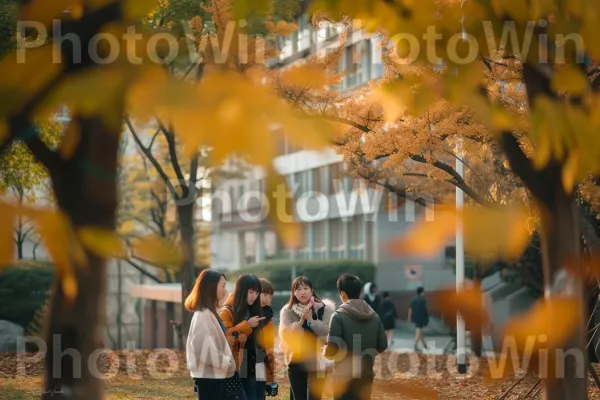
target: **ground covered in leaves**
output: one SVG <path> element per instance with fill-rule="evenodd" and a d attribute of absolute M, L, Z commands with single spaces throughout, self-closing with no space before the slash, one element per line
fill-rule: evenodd
<path fill-rule="evenodd" d="M 470 359 L 470 372 L 466 375 L 457 375 L 455 359 L 451 357 L 405 353 L 387 353 L 377 359 L 377 378 L 374 388 L 373 399 L 494 399 L 514 386 L 507 400 L 528 398 L 541 398 L 538 393 L 535 397 L 537 379 L 533 373 L 522 378 L 510 372 L 503 378 L 491 378 L 490 371 L 498 371 L 495 360 L 486 358 Z M 101 355 L 95 364 L 99 374 L 105 374 L 106 398 L 110 400 L 191 399 L 195 397 L 182 352 L 167 350 L 145 351 L 122 351 Z M 24 354 L 19 357 L 15 354 L 0 354 L 0 398 L 13 400 L 38 398 L 42 390 L 43 365 L 41 359 L 32 354 Z M 280 361 L 276 379 L 280 385 L 280 399 L 285 400 L 289 399 L 289 390 Z M 590 377 L 589 384 L 590 399 L 600 399 L 600 392 Z"/>

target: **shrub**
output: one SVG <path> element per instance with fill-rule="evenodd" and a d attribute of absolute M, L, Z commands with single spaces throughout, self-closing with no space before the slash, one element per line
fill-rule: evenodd
<path fill-rule="evenodd" d="M 334 260 L 286 260 L 268 261 L 263 263 L 250 265 L 238 271 L 235 271 L 235 276 L 228 277 L 228 280 L 235 279 L 243 273 L 250 273 L 270 280 L 274 285 L 276 291 L 289 291 L 291 287 L 293 266 L 296 265 L 296 276 L 305 275 L 310 278 L 317 293 L 337 293 L 336 284 L 338 277 L 344 273 L 350 273 L 358 276 L 364 283 L 374 280 L 375 272 L 375 264 L 361 260 L 339 259 Z"/>
<path fill-rule="evenodd" d="M 26 329 L 31 321 L 36 311 L 44 305 L 51 287 L 54 275 L 54 269 L 52 265 L 48 263 L 34 262 L 20 262 L 4 268 L 0 271 L 0 320 L 6 320 L 19 325 Z"/>

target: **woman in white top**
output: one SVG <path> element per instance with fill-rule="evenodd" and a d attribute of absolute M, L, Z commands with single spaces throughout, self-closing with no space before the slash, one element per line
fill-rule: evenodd
<path fill-rule="evenodd" d="M 198 277 L 194 287 L 185 302 L 185 309 L 194 313 L 191 323 L 186 348 L 187 365 L 194 382 L 194 388 L 197 393 L 198 400 L 221 400 L 224 379 L 234 376 L 236 367 L 233 355 L 226 339 L 224 326 L 217 313 L 217 308 L 226 295 L 226 280 L 224 275 L 215 270 L 204 269 Z"/>

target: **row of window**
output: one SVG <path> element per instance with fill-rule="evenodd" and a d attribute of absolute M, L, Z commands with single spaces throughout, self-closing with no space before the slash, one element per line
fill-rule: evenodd
<path fill-rule="evenodd" d="M 298 172 L 287 176 L 288 187 L 294 193 L 294 198 L 298 199 L 303 193 L 316 192 L 329 196 L 341 192 L 349 193 L 355 191 L 381 189 L 378 185 L 358 178 L 346 176 L 343 163 L 338 163 Z M 236 211 L 240 209 L 252 209 L 259 206 L 257 198 L 248 201 L 248 204 L 238 204 L 247 191 L 264 193 L 266 186 L 265 178 L 243 182 L 238 185 L 229 185 L 228 194 L 233 210 L 223 207 L 224 199 L 216 197 L 213 202 L 214 206 L 213 211 L 218 214 L 223 212 Z M 394 195 L 384 188 L 381 200 L 381 204 L 385 206 L 387 212 L 393 212 L 404 205 L 405 199 Z"/>

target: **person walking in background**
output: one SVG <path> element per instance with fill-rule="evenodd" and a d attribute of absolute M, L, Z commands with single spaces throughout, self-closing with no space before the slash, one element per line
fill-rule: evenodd
<path fill-rule="evenodd" d="M 218 304 L 226 297 L 226 276 L 212 269 L 205 269 L 199 275 L 193 288 L 184 303 L 186 310 L 194 313 L 191 322 L 186 347 L 187 366 L 194 381 L 194 387 L 198 400 L 221 400 L 224 380 L 231 377 L 235 374 L 236 367 L 232 352 L 226 338 L 226 330 L 217 313 Z"/>
<path fill-rule="evenodd" d="M 362 299 L 366 301 L 373 310 L 379 315 L 380 315 L 382 301 L 380 296 L 377 293 L 377 287 L 373 282 L 369 282 L 364 285 L 363 290 L 363 297 Z"/>
<path fill-rule="evenodd" d="M 291 390 L 290 400 L 321 400 L 326 377 L 318 376 L 318 365 L 308 365 L 306 354 L 294 354 L 294 343 L 288 343 L 286 339 L 288 333 L 297 333 L 301 335 L 310 335 L 317 338 L 317 347 L 314 351 L 322 355 L 320 343 L 325 342 L 329 329 L 330 320 L 335 308 L 335 304 L 327 300 L 321 300 L 314 291 L 311 281 L 305 276 L 298 276 L 292 284 L 290 300 L 280 311 L 280 318 L 279 335 L 282 349 L 287 367 Z M 307 343 L 312 339 L 307 336 Z M 300 337 L 293 340 L 302 340 Z"/>
<path fill-rule="evenodd" d="M 257 371 L 264 370 L 264 357 L 260 358 L 257 346 L 257 338 L 261 322 L 265 319 L 262 315 L 261 304 L 259 298 L 261 291 L 261 285 L 259 280 L 256 276 L 249 274 L 243 274 L 237 280 L 233 292 L 228 297 L 219 314 L 224 324 L 228 341 L 235 359 L 237 370 L 241 379 L 243 391 L 247 400 L 256 400 L 258 391 L 257 384 Z"/>
<path fill-rule="evenodd" d="M 334 361 L 333 371 L 334 387 L 336 386 L 335 380 L 339 380 L 340 384 L 348 383 L 344 393 L 335 395 L 335 400 L 369 400 L 371 396 L 373 383 L 375 374 L 374 369 L 375 357 L 385 351 L 388 347 L 388 342 L 383 324 L 376 312 L 366 302 L 360 298 L 362 283 L 358 277 L 348 274 L 344 274 L 337 280 L 337 288 L 343 304 L 336 310 L 331 319 L 325 353 L 325 357 Z"/>
<path fill-rule="evenodd" d="M 398 319 L 398 315 L 394 303 L 390 300 L 388 291 L 382 293 L 383 298 L 381 306 L 381 318 L 386 334 L 388 342 L 388 347 L 391 347 L 393 344 L 393 331 L 396 325 L 396 320 Z"/>
<path fill-rule="evenodd" d="M 425 349 L 428 349 L 424 337 L 423 328 L 429 323 L 429 316 L 427 306 L 427 301 L 423 295 L 424 291 L 423 287 L 419 287 L 416 292 L 416 296 L 410 301 L 408 316 L 408 321 L 414 323 L 416 328 L 414 350 L 418 352 L 419 351 L 418 344 L 421 341 Z"/>
<path fill-rule="evenodd" d="M 258 341 L 259 348 L 264 351 L 264 355 L 265 372 L 264 377 L 257 377 L 257 400 L 264 400 L 266 397 L 267 387 L 275 383 L 274 372 L 275 374 L 275 359 L 274 355 L 275 335 L 275 329 L 273 321 L 274 312 L 271 306 L 272 297 L 274 293 L 274 285 L 268 280 L 260 277 L 261 288 L 260 301 L 262 309 L 262 314 L 265 319 L 261 323 L 262 328 Z"/>

